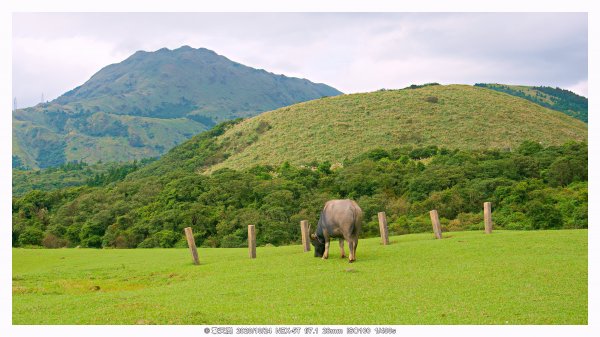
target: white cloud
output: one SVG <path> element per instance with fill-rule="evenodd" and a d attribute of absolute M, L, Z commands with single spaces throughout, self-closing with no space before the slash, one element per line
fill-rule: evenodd
<path fill-rule="evenodd" d="M 245 65 L 328 84 L 348 93 L 406 86 L 412 83 L 430 82 L 471 84 L 481 82 L 572 87 L 576 90 L 587 90 L 587 65 L 587 17 L 585 13 L 114 13 L 21 13 L 13 15 L 13 84 L 15 95 L 24 103 L 36 104 L 42 91 L 50 99 L 81 84 L 102 67 L 122 60 L 139 49 L 150 51 L 166 47 L 173 49 L 183 45 L 207 48 Z"/>
<path fill-rule="evenodd" d="M 567 89 L 582 96 L 588 97 L 588 82 L 589 81 L 585 80 L 576 83 L 570 86 L 568 86 L 564 89 Z"/>
<path fill-rule="evenodd" d="M 27 37 L 13 38 L 13 96 L 17 96 L 19 107 L 40 103 L 42 93 L 46 99 L 50 100 L 86 81 L 96 72 L 103 67 L 109 64 L 122 61 L 128 55 L 113 52 L 113 46 L 105 42 L 84 37 L 73 37 L 67 38 L 61 37 L 53 39 L 38 39 Z"/>

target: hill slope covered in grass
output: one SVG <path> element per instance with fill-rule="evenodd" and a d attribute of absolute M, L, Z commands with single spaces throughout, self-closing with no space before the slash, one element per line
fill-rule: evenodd
<path fill-rule="evenodd" d="M 453 149 L 514 149 L 524 140 L 533 140 L 545 146 L 561 144 L 570 140 L 587 141 L 587 124 L 561 113 L 515 97 L 483 88 L 463 85 L 438 85 L 414 89 L 390 90 L 325 98 L 302 103 L 268 112 L 242 122 L 229 129 L 216 140 L 225 160 L 207 168 L 210 172 L 225 167 L 237 169 L 259 164 L 277 166 L 287 161 L 293 164 L 307 164 L 314 160 L 341 163 L 364 152 L 378 147 L 435 145 Z"/>
<path fill-rule="evenodd" d="M 542 86 L 528 86 L 514 85 L 492 84 L 478 83 L 474 86 L 482 87 L 505 93 L 526 99 L 535 103 L 564 113 L 580 120 L 586 123 L 588 122 L 588 98 L 580 96 L 568 90 L 557 88 Z"/>
<path fill-rule="evenodd" d="M 39 168 L 57 166 L 74 160 L 94 163 L 99 160 L 105 161 L 127 161 L 161 155 L 172 147 L 220 122 L 240 117 L 247 117 L 284 106 L 325 96 L 334 96 L 340 94 L 338 90 L 323 84 L 313 83 L 305 79 L 292 78 L 245 66 L 204 48 L 195 49 L 185 46 L 174 50 L 164 48 L 154 52 L 139 51 L 122 62 L 105 67 L 91 77 L 87 82 L 52 101 L 29 108 L 16 110 L 13 114 L 13 167 Z"/>
<path fill-rule="evenodd" d="M 192 265 L 188 248 L 127 250 L 63 249 L 58 250 L 12 249 L 12 324 L 225 324 L 280 324 L 284 325 L 311 324 L 379 325 L 384 324 L 490 324 L 507 325 L 530 324 L 588 324 L 588 281 L 587 230 L 566 230 L 561 231 L 494 231 L 490 236 L 480 232 L 463 232 L 445 233 L 443 240 L 434 240 L 431 233 L 390 237 L 391 246 L 381 246 L 378 238 L 360 240 L 357 251 L 357 263 L 351 264 L 340 258 L 337 243 L 332 245 L 329 260 L 325 261 L 303 252 L 300 246 L 258 247 L 256 260 L 247 259 L 247 248 L 231 249 L 199 249 L 200 266 Z"/>

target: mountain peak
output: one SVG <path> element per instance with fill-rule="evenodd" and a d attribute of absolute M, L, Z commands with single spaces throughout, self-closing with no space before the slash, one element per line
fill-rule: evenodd
<path fill-rule="evenodd" d="M 67 161 L 84 159 L 89 162 L 113 160 L 130 160 L 159 155 L 178 143 L 225 120 L 253 116 L 262 112 L 293 104 L 323 97 L 339 95 L 340 91 L 326 85 L 311 82 L 304 79 L 284 77 L 237 63 L 206 48 L 193 48 L 186 45 L 175 49 L 162 48 L 153 52 L 138 51 L 122 62 L 104 67 L 82 85 L 64 94 L 52 102 L 51 109 L 44 107 L 33 108 L 30 114 L 16 113 L 17 118 L 23 122 L 23 133 L 16 132 L 17 138 L 21 139 L 17 155 L 28 167 L 43 167 L 59 165 Z M 50 150 L 44 146 L 48 141 L 33 142 L 24 132 L 30 132 L 34 124 L 39 135 L 42 130 L 49 133 L 43 137 L 55 140 Z"/>
<path fill-rule="evenodd" d="M 184 45 L 178 48 L 173 50 L 174 51 L 190 51 L 203 50 L 210 51 L 209 49 L 203 48 L 197 48 L 197 49 L 192 47 L 188 45 Z"/>
<path fill-rule="evenodd" d="M 205 48 L 195 48 L 185 45 L 175 49 L 162 48 L 152 52 L 138 51 L 121 63 L 109 65 L 92 76 L 87 82 L 56 99 L 54 103 L 69 104 L 84 100 L 93 100 L 98 110 L 110 113 L 130 115 L 152 115 L 152 111 L 158 108 L 162 110 L 164 105 L 179 105 L 182 97 L 188 99 L 195 97 L 202 100 L 218 101 L 229 100 L 232 95 L 242 98 L 248 107 L 245 112 L 239 113 L 240 109 L 221 108 L 222 103 L 191 105 L 182 112 L 172 114 L 173 118 L 182 116 L 201 106 L 203 111 L 212 115 L 227 114 L 234 118 L 252 115 L 265 110 L 253 104 L 253 101 L 264 99 L 270 102 L 268 108 L 273 109 L 286 105 L 322 97 L 340 95 L 340 91 L 323 84 L 314 83 L 304 79 L 272 74 L 262 69 L 256 69 L 242 65 Z M 162 107 L 148 106 L 149 100 Z M 145 109 L 140 107 L 140 100 L 145 101 Z"/>

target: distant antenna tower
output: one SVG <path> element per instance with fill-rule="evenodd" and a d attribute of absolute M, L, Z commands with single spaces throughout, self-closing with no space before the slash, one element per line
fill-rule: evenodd
<path fill-rule="evenodd" d="M 13 100 L 13 111 L 16 111 L 17 109 L 17 97 L 15 96 Z"/>
<path fill-rule="evenodd" d="M 46 102 L 44 100 L 44 93 L 42 93 L 41 96 L 41 103 L 42 103 Z"/>

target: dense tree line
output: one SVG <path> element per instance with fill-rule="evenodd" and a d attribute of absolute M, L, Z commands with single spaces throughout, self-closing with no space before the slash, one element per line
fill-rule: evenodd
<path fill-rule="evenodd" d="M 299 241 L 299 221 L 307 218 L 314 227 L 324 201 L 335 198 L 350 198 L 356 200 L 365 213 L 362 237 L 378 236 L 377 212 L 386 211 L 391 235 L 431 231 L 428 210 L 436 208 L 439 212 L 444 230 L 470 230 L 483 228 L 482 202 L 492 201 L 496 228 L 529 230 L 538 229 L 587 228 L 587 143 L 572 143 L 544 148 L 537 143 L 525 142 L 515 151 L 471 151 L 440 149 L 436 147 L 376 149 L 344 163 L 314 162 L 300 167 L 285 163 L 278 167 L 258 166 L 242 171 L 223 169 L 208 175 L 198 173 L 197 167 L 208 165 L 224 155 L 210 140 L 224 131 L 227 125 L 221 125 L 168 154 L 164 158 L 128 175 L 124 180 L 101 187 L 83 186 L 46 192 L 34 191 L 13 199 L 13 246 L 42 245 L 48 247 L 115 247 L 120 248 L 185 246 L 183 228 L 192 226 L 198 245 L 213 247 L 236 247 L 245 245 L 248 224 L 256 224 L 258 244 L 286 244 Z"/>
<path fill-rule="evenodd" d="M 139 161 L 135 160 L 130 163 L 121 163 L 117 165 L 111 165 L 106 168 L 102 171 L 98 172 L 87 178 L 85 182 L 87 186 L 105 186 L 113 182 L 121 181 L 130 173 L 135 171 L 139 168 L 145 165 L 150 162 L 154 161 L 157 158 L 147 158 Z"/>
<path fill-rule="evenodd" d="M 80 186 L 84 185 L 97 187 L 107 185 L 124 179 L 127 175 L 156 160 L 158 158 L 146 158 L 141 160 L 123 163 L 114 162 L 106 163 L 99 162 L 95 164 L 91 164 L 81 161 L 72 161 L 59 166 L 51 167 L 40 170 L 25 170 L 13 168 L 12 177 L 13 186 L 12 187 L 13 196 L 21 196 L 30 191 L 35 189 L 45 191 L 49 191 L 62 188 Z"/>
<path fill-rule="evenodd" d="M 22 161 L 18 156 L 12 155 L 12 169 L 23 170 L 27 169 L 26 168 Z"/>
<path fill-rule="evenodd" d="M 587 122 L 588 101 L 587 98 L 577 95 L 572 92 L 568 90 L 563 89 L 544 86 L 534 86 L 533 89 L 551 96 L 550 98 L 553 102 L 554 109 L 562 111 L 569 111 L 579 112 L 584 114 L 585 120 L 583 121 Z"/>
<path fill-rule="evenodd" d="M 475 86 L 488 88 L 494 90 L 506 93 L 515 96 L 523 98 L 545 107 L 555 110 L 563 112 L 568 115 L 578 119 L 586 123 L 588 122 L 588 102 L 587 98 L 578 95 L 568 90 L 543 86 L 532 86 L 531 89 L 536 90 L 536 95 L 534 96 L 528 94 L 518 89 L 515 89 L 507 85 L 495 84 L 476 83 Z"/>

